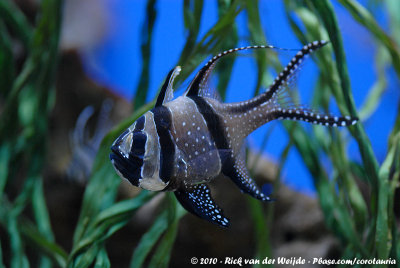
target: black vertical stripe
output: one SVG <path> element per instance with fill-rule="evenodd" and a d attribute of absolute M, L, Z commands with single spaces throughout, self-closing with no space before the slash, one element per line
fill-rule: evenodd
<path fill-rule="evenodd" d="M 214 110 L 207 102 L 204 98 L 197 96 L 189 96 L 195 103 L 199 111 L 205 119 L 209 131 L 210 131 L 212 139 L 213 139 L 218 149 L 228 149 L 229 147 L 226 137 L 222 120 Z"/>
<path fill-rule="evenodd" d="M 234 170 L 234 165 L 235 161 L 232 157 L 230 151 L 229 144 L 224 130 L 224 126 L 221 118 L 215 111 L 207 102 L 204 98 L 198 96 L 190 97 L 195 103 L 199 111 L 205 119 L 208 129 L 215 144 L 218 150 L 219 157 L 222 165 L 221 169 L 222 173 L 226 175 L 227 171 Z M 223 150 L 227 148 L 229 150 Z"/>
<path fill-rule="evenodd" d="M 173 174 L 174 161 L 175 153 L 175 146 L 170 133 L 171 125 L 171 114 L 168 108 L 164 106 L 159 106 L 151 110 L 154 115 L 154 120 L 160 144 L 160 167 L 159 176 L 163 182 L 169 182 Z"/>
<path fill-rule="evenodd" d="M 115 167 L 122 175 L 125 179 L 129 180 L 129 182 L 135 186 L 139 186 L 139 181 L 141 178 L 141 168 L 143 165 L 143 161 L 141 158 L 133 157 L 129 157 L 129 159 L 127 159 L 123 156 L 121 155 L 118 147 L 113 146 L 111 149 L 112 149 L 113 153 L 110 154 L 110 158 L 113 162 L 113 164 Z"/>
<path fill-rule="evenodd" d="M 143 132 L 139 131 L 141 132 L 133 132 L 131 151 L 131 154 L 133 154 L 133 156 L 143 159 L 145 152 L 145 148 L 147 140 L 147 136 Z"/>
<path fill-rule="evenodd" d="M 145 121 L 145 117 L 144 115 L 140 117 L 139 117 L 136 122 L 135 127 L 133 131 L 135 132 L 140 131 L 144 129 Z"/>

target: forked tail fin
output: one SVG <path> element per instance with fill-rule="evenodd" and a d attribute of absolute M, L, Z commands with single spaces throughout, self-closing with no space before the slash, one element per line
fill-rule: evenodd
<path fill-rule="evenodd" d="M 280 104 L 278 99 L 280 94 L 283 94 L 290 80 L 295 73 L 303 59 L 312 52 L 322 47 L 328 43 L 322 40 L 320 41 L 315 41 L 306 45 L 296 54 L 279 75 L 275 78 L 274 82 L 265 93 L 260 95 L 260 101 L 261 106 L 268 104 L 266 109 L 270 115 L 270 120 L 274 119 L 304 121 L 309 123 L 335 127 L 343 127 L 353 125 L 357 123 L 358 117 L 346 116 L 343 117 L 323 114 L 310 109 L 294 105 L 285 106 Z M 261 104 L 263 98 L 265 102 Z"/>

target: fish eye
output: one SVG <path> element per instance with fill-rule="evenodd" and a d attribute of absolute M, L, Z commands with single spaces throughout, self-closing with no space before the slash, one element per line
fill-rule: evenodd
<path fill-rule="evenodd" d="M 135 156 L 141 158 L 143 158 L 145 153 L 145 146 L 147 139 L 147 135 L 142 132 L 134 132 L 132 136 L 132 142 L 131 153 Z"/>

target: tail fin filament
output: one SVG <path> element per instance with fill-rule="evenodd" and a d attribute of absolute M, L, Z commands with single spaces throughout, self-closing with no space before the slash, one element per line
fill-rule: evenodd
<path fill-rule="evenodd" d="M 356 124 L 359 119 L 355 117 L 347 116 L 342 117 L 322 114 L 311 110 L 299 108 L 293 108 L 287 109 L 278 107 L 280 108 L 272 108 L 271 112 L 274 118 L 280 120 L 284 120 L 303 121 L 308 123 L 334 127 L 344 127 Z"/>

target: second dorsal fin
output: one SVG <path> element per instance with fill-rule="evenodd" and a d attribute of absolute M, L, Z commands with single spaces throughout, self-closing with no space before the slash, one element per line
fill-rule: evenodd
<path fill-rule="evenodd" d="M 173 99 L 173 82 L 177 75 L 179 75 L 181 68 L 180 66 L 177 66 L 169 72 L 162 87 L 158 96 L 157 99 L 155 106 L 156 107 L 160 106 L 169 101 Z"/>
<path fill-rule="evenodd" d="M 257 49 L 263 49 L 267 48 L 271 49 L 290 50 L 292 49 L 284 49 L 277 47 L 269 45 L 255 45 L 253 46 L 246 46 L 237 48 L 233 48 L 222 52 L 210 59 L 200 71 L 196 75 L 194 79 L 191 82 L 188 88 L 184 94 L 186 96 L 198 96 L 201 90 L 206 84 L 210 75 L 216 64 L 219 59 L 229 54 L 237 52 L 242 50 Z"/>

